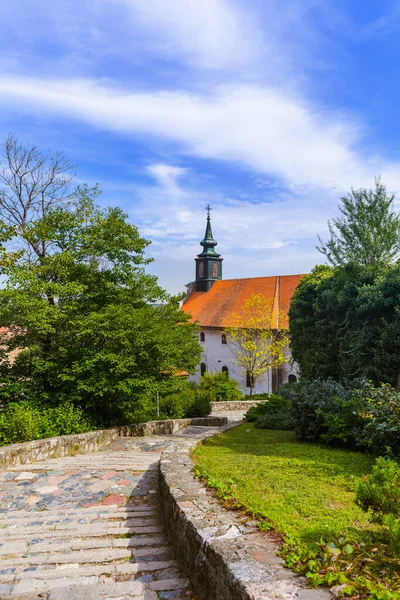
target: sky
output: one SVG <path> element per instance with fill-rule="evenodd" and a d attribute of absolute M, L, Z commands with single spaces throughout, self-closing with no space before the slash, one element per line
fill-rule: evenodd
<path fill-rule="evenodd" d="M 378 175 L 393 193 L 400 192 L 399 104 L 400 88 L 400 1 L 394 0 L 137 0 L 2 0 L 0 4 L 0 139 L 14 132 L 24 144 L 36 143 L 49 152 L 62 151 L 77 167 L 76 184 L 100 185 L 102 206 L 121 206 L 144 237 L 152 241 L 147 252 L 154 260 L 149 269 L 169 293 L 180 293 L 194 277 L 194 257 L 199 253 L 206 222 L 205 205 L 211 204 L 213 232 L 223 259 L 223 278 L 305 273 L 325 259 L 315 248 L 318 235 L 327 239 L 327 221 L 337 216 L 340 197 L 352 188 L 372 187 Z"/>

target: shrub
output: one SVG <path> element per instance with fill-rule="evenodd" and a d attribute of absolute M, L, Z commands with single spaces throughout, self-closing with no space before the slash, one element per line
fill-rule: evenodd
<path fill-rule="evenodd" d="M 211 411 L 211 402 L 213 398 L 210 392 L 199 389 L 192 389 L 188 386 L 186 389 L 172 393 L 160 398 L 160 417 L 164 419 L 174 419 L 185 418 L 204 417 L 209 415 Z"/>
<path fill-rule="evenodd" d="M 172 393 L 160 398 L 160 417 L 163 419 L 177 419 L 186 417 L 188 411 L 195 401 L 195 392 L 189 389 L 180 391 Z"/>
<path fill-rule="evenodd" d="M 11 402 L 6 408 L 1 411 L 0 420 L 0 444 L 18 443 L 40 438 L 40 414 L 38 410 L 30 406 L 28 402 L 15 403 Z"/>
<path fill-rule="evenodd" d="M 237 381 L 229 377 L 225 372 L 211 374 L 206 372 L 201 379 L 200 386 L 201 390 L 211 393 L 215 401 L 236 401 L 242 399 L 242 394 L 239 390 Z"/>
<path fill-rule="evenodd" d="M 375 455 L 387 455 L 400 458 L 400 397 L 397 391 L 388 384 L 382 384 L 378 387 L 374 387 L 371 382 L 365 382 L 362 386 L 353 393 L 358 402 L 360 409 L 359 415 L 362 421 L 362 426 L 357 432 L 356 440 L 357 446 Z"/>
<path fill-rule="evenodd" d="M 266 410 L 267 405 L 268 403 L 267 402 L 263 402 L 252 407 L 248 410 L 245 416 L 245 420 L 249 422 L 253 422 L 257 421 L 258 418 L 263 415 Z"/>
<path fill-rule="evenodd" d="M 371 511 L 377 521 L 382 521 L 384 515 L 389 515 L 398 516 L 400 513 L 400 466 L 396 461 L 380 457 L 376 459 L 376 464 L 373 468 L 371 475 L 364 477 L 362 482 L 359 484 L 356 495 L 356 504 L 361 507 L 364 511 Z"/>
<path fill-rule="evenodd" d="M 291 414 L 293 422 L 293 428 L 300 439 L 310 442 L 333 441 L 339 437 L 344 442 L 347 435 L 352 436 L 352 424 L 346 431 L 346 422 L 341 420 L 345 403 L 351 401 L 353 396 L 351 384 L 341 383 L 330 380 L 325 381 L 319 380 L 303 380 L 299 382 L 283 386 L 279 390 L 279 394 L 291 402 Z M 331 415 L 336 415 L 336 419 Z"/>
<path fill-rule="evenodd" d="M 71 434 L 80 433 L 93 429 L 93 425 L 85 416 L 82 410 L 70 403 L 65 403 L 57 407 L 43 408 L 34 404 L 25 401 L 18 403 L 11 402 L 0 412 L 0 444 L 6 444 L 23 442 L 32 440 Z"/>
<path fill-rule="evenodd" d="M 212 397 L 211 393 L 200 389 L 195 394 L 195 398 L 193 403 L 188 409 L 185 416 L 188 418 L 205 417 L 209 415 L 211 411 L 211 405 Z"/>
<path fill-rule="evenodd" d="M 252 400 L 268 400 L 270 396 L 270 394 L 266 392 L 262 392 L 264 393 L 260 393 L 254 394 L 252 396 Z"/>
<path fill-rule="evenodd" d="M 291 414 L 291 402 L 285 398 L 280 397 L 272 394 L 269 400 L 266 404 L 265 402 L 265 407 L 262 413 L 256 421 L 255 425 L 257 428 L 279 430 L 289 430 L 293 428 Z"/>
<path fill-rule="evenodd" d="M 40 415 L 40 425 L 39 429 L 41 438 L 52 437 L 62 435 L 68 435 L 85 432 L 94 428 L 94 426 L 84 414 L 81 408 L 73 405 L 72 403 L 65 403 L 56 407 L 43 410 Z"/>

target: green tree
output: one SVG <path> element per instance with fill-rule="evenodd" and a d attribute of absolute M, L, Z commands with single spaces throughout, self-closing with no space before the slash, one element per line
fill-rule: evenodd
<path fill-rule="evenodd" d="M 332 266 L 342 266 L 350 263 L 358 266 L 379 268 L 392 262 L 398 258 L 400 251 L 400 216 L 393 210 L 394 195 L 389 195 L 379 177 L 375 179 L 375 189 L 366 189 L 352 190 L 349 194 L 342 196 L 339 208 L 341 216 L 328 222 L 330 238 L 325 244 L 319 236 L 320 246 L 316 247 L 327 259 Z"/>
<path fill-rule="evenodd" d="M 272 369 L 288 361 L 285 353 L 288 343 L 287 329 L 276 325 L 278 321 L 283 322 L 282 317 L 278 318 L 273 309 L 273 302 L 262 295 L 252 294 L 239 312 L 231 316 L 231 326 L 225 329 L 225 333 L 228 345 L 232 353 L 235 364 L 243 369 L 247 375 L 250 385 L 250 398 L 252 396 L 257 380 Z"/>
<path fill-rule="evenodd" d="M 67 400 L 79 405 L 103 424 L 121 423 L 134 417 L 139 410 L 144 414 L 152 402 L 155 389 L 173 389 L 177 371 L 193 372 L 200 359 L 201 349 L 197 341 L 197 328 L 158 285 L 155 277 L 148 274 L 145 269 L 151 260 L 144 255 L 149 242 L 143 238 L 119 208 L 99 209 L 95 203 L 99 190 L 84 187 L 71 194 L 62 194 L 56 201 L 39 205 L 20 227 L 11 221 L 6 204 L 0 199 L 0 269 L 6 283 L 0 291 L 0 324 L 10 331 L 2 336 L 3 361 L 0 365 L 1 379 L 0 395 L 5 399 L 18 398 L 18 389 L 50 405 L 56 405 Z"/>

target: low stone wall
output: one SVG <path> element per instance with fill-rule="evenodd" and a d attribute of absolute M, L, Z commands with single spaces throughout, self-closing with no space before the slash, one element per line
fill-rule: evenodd
<path fill-rule="evenodd" d="M 222 412 L 229 411 L 247 411 L 252 407 L 262 402 L 260 401 L 232 401 L 228 402 L 211 402 L 212 409 L 212 413 Z"/>
<path fill-rule="evenodd" d="M 333 597 L 327 589 L 307 589 L 307 581 L 284 567 L 282 559 L 277 556 L 278 544 L 273 535 L 259 532 L 256 521 L 250 521 L 236 512 L 225 510 L 205 487 L 192 474 L 193 465 L 189 453 L 200 439 L 174 445 L 163 451 L 161 459 L 161 503 L 166 531 L 181 567 L 190 578 L 198 600 L 327 600 Z M 230 424 L 221 429 L 217 433 L 236 425 Z M 215 432 L 207 432 L 203 437 L 214 436 Z"/>
<path fill-rule="evenodd" d="M 218 427 L 227 423 L 227 419 L 223 417 L 208 417 L 207 418 L 181 419 L 150 422 L 103 430 L 93 431 L 85 433 L 32 441 L 0 447 L 0 466 L 9 466 L 19 464 L 29 464 L 35 462 L 40 462 L 52 458 L 60 457 L 82 453 L 96 452 L 103 449 L 121 436 L 136 436 L 172 434 L 189 425 L 206 426 L 214 426 Z"/>
<path fill-rule="evenodd" d="M 226 417 L 205 417 L 203 418 L 182 419 L 168 420 L 161 420 L 142 423 L 121 427 L 119 429 L 121 436 L 133 436 L 164 435 L 175 434 L 181 429 L 190 425 L 199 426 L 210 426 L 219 427 L 227 424 L 228 420 Z"/>
<path fill-rule="evenodd" d="M 118 428 L 95 431 L 80 434 L 63 436 L 9 445 L 0 448 L 0 466 L 7 466 L 19 464 L 26 464 L 43 461 L 49 458 L 61 457 L 79 453 L 86 453 L 99 451 L 118 438 L 120 434 Z"/>

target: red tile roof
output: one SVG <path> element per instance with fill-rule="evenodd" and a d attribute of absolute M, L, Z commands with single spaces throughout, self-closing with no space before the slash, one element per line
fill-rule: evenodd
<path fill-rule="evenodd" d="M 280 327 L 288 327 L 288 314 L 291 298 L 299 282 L 304 275 L 290 275 L 224 280 L 216 281 L 208 292 L 192 292 L 182 306 L 182 310 L 192 315 L 193 321 L 198 321 L 201 326 L 208 327 L 225 328 L 233 325 L 231 316 L 240 312 L 244 304 L 253 294 L 262 295 L 273 301 L 273 312 L 277 321 L 278 314 L 283 316 L 279 324 Z"/>

